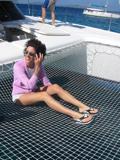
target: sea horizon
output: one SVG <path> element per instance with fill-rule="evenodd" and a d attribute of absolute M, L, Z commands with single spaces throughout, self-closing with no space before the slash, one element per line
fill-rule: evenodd
<path fill-rule="evenodd" d="M 93 2 L 93 3 L 89 0 L 83 0 L 85 1 L 77 0 L 75 1 L 71 0 L 67 1 L 61 0 L 57 0 L 56 5 L 57 7 L 61 7 L 76 8 L 85 9 L 91 7 L 89 8 L 103 7 L 104 10 L 106 6 L 106 0 L 104 0 L 104 1 L 103 3 L 102 0 L 100 5 L 98 1 L 94 2 L 95 0 Z M 119 0 L 114 1 L 114 5 L 112 8 L 112 4 L 111 1 L 113 0 L 109 0 L 109 4 L 107 6 L 107 10 L 108 12 L 119 13 L 120 15 L 120 4 Z M 43 0 L 12 0 L 17 4 L 28 4 L 41 5 L 43 2 Z"/>
<path fill-rule="evenodd" d="M 82 25 L 88 26 L 105 30 L 108 30 L 114 32 L 120 33 L 120 19 L 115 19 L 99 17 L 91 16 L 84 15 L 83 12 L 84 9 L 80 8 L 76 8 L 64 7 L 66 6 L 62 7 L 57 6 L 56 9 L 56 19 L 61 21 L 66 22 Z M 33 4 L 35 5 L 31 4 L 29 6 L 26 4 L 17 4 L 17 5 L 23 13 L 23 14 L 28 15 L 41 16 L 41 5 Z M 47 12 L 47 18 L 50 19 L 50 12 Z M 30 10 L 30 14 L 29 12 Z"/>

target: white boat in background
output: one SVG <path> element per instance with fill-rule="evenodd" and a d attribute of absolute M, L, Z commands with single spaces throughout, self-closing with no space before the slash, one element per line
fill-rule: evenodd
<path fill-rule="evenodd" d="M 107 0 L 105 6 L 103 7 L 98 6 L 100 7 L 98 8 L 90 7 L 84 10 L 83 13 L 84 14 L 86 15 L 99 17 L 112 18 L 119 19 L 120 18 L 120 14 L 109 12 L 107 10 L 109 2 L 108 0 Z"/>
<path fill-rule="evenodd" d="M 83 13 L 83 14 L 91 16 L 102 17 L 109 18 L 113 18 L 117 19 L 120 18 L 120 14 L 113 13 L 107 12 L 105 12 L 105 11 L 101 9 L 92 8 L 88 8 L 84 10 Z"/>

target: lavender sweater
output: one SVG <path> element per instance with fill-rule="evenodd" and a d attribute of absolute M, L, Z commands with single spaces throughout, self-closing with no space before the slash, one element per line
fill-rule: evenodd
<path fill-rule="evenodd" d="M 44 69 L 44 67 L 42 64 L 41 67 L 40 72 L 38 76 L 37 75 L 33 73 L 31 77 L 29 74 L 29 72 L 28 68 L 25 63 L 24 59 L 22 60 L 21 60 L 15 63 L 13 69 L 14 80 L 13 81 L 13 86 L 12 95 L 21 94 L 28 93 L 34 91 L 35 91 L 36 87 L 36 84 L 38 80 L 41 80 L 44 86 L 52 85 L 51 84 L 51 83 L 48 78 Z"/>

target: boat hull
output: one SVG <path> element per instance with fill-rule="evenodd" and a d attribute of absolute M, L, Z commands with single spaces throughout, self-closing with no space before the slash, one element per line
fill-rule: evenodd
<path fill-rule="evenodd" d="M 94 11 L 84 10 L 83 14 L 91 16 L 101 17 L 112 18 L 119 19 L 120 18 L 120 14 L 118 14 L 106 12 Z"/>

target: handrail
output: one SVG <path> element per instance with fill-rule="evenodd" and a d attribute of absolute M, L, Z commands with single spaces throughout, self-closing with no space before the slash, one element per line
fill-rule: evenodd
<path fill-rule="evenodd" d="M 30 1 L 28 0 L 28 8 L 29 16 L 31 14 L 30 3 Z"/>
<path fill-rule="evenodd" d="M 107 30 L 115 32 L 120 33 L 120 21 L 118 18 L 117 20 L 112 18 L 113 17 L 107 18 L 90 17 L 89 17 L 85 15 L 82 15 L 82 13 L 77 15 L 73 15 L 72 13 L 68 13 L 67 11 L 68 10 L 64 8 L 64 13 L 62 12 L 60 12 L 60 8 L 58 6 L 56 9 L 56 16 L 57 20 L 63 21 L 64 22 L 75 23 L 77 24 L 89 26 L 96 28 Z M 41 16 L 40 13 L 40 8 L 41 8 L 39 5 L 39 9 L 37 5 L 34 5 L 29 3 L 28 6 L 26 4 L 26 10 L 22 11 L 25 15 L 37 16 Z M 50 19 L 50 14 L 48 11 L 47 18 Z M 74 18 L 77 21 L 75 22 L 74 22 Z M 23 7 L 19 8 L 22 9 L 22 8 Z M 18 7 L 20 7 L 19 5 Z M 97 24 L 96 22 L 97 20 Z M 82 16 L 84 17 L 81 17 Z"/>

